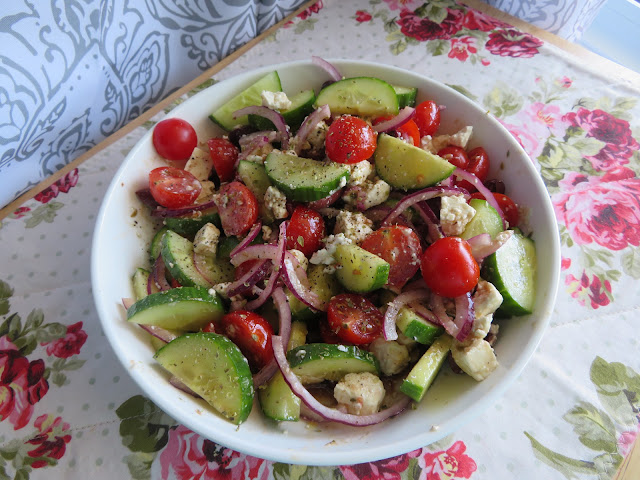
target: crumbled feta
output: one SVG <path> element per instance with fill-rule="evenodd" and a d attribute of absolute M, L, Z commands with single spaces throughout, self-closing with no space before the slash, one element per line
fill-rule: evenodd
<path fill-rule="evenodd" d="M 482 279 L 479 279 L 476 290 L 473 296 L 474 308 L 476 318 L 493 314 L 500 306 L 503 301 L 503 297 L 493 284 Z"/>
<path fill-rule="evenodd" d="M 306 271 L 308 268 L 309 260 L 308 260 L 303 252 L 299 250 L 296 249 L 292 249 L 288 251 L 295 257 L 299 264 L 300 268 L 301 268 Z"/>
<path fill-rule="evenodd" d="M 454 340 L 451 351 L 453 359 L 462 370 L 477 381 L 481 381 L 488 377 L 497 367 L 498 363 L 493 349 L 487 341 L 475 337 L 470 343 L 461 343 Z"/>
<path fill-rule="evenodd" d="M 220 231 L 216 226 L 211 223 L 206 223 L 196 234 L 194 240 L 194 252 L 204 255 L 212 256 L 216 256 L 217 247 L 220 236 Z"/>
<path fill-rule="evenodd" d="M 348 185 L 358 185 L 363 183 L 370 177 L 374 170 L 373 165 L 367 160 L 365 160 L 354 164 L 346 165 L 350 171 L 350 175 Z"/>
<path fill-rule="evenodd" d="M 222 282 L 224 283 L 219 283 L 214 285 L 213 287 L 208 290 L 208 293 L 213 296 L 217 294 L 226 299 L 230 298 L 229 297 L 228 294 L 228 290 L 232 282 Z"/>
<path fill-rule="evenodd" d="M 196 147 L 193 151 L 190 158 L 183 169 L 190 173 L 200 181 L 206 181 L 208 180 L 213 168 L 213 164 L 210 153 L 200 148 Z"/>
<path fill-rule="evenodd" d="M 374 206 L 380 205 L 386 201 L 391 193 L 391 186 L 383 180 L 378 179 L 375 181 L 367 180 L 353 187 L 348 189 L 342 199 L 345 203 L 356 206 L 360 210 L 366 210 Z"/>
<path fill-rule="evenodd" d="M 360 373 L 348 373 L 334 388 L 334 396 L 340 406 L 344 406 L 350 414 L 359 415 L 367 415 L 377 413 L 385 396 L 385 390 L 382 381 L 376 376 L 368 372 Z"/>
<path fill-rule="evenodd" d="M 387 341 L 383 338 L 379 337 L 370 344 L 369 351 L 378 359 L 382 373 L 388 376 L 396 374 L 402 371 L 408 364 L 410 360 L 409 350 L 406 346 L 401 344 L 396 341 Z"/>
<path fill-rule="evenodd" d="M 473 132 L 473 127 L 467 126 L 452 135 L 440 135 L 433 137 L 428 135 L 421 138 L 421 147 L 426 150 L 432 153 L 436 153 L 443 148 L 449 145 L 457 146 L 466 149 Z"/>
<path fill-rule="evenodd" d="M 373 222 L 363 214 L 359 212 L 351 212 L 343 210 L 337 215 L 334 230 L 334 234 L 343 233 L 346 237 L 351 239 L 354 243 L 358 243 L 364 240 L 367 236 L 373 232 Z"/>
<path fill-rule="evenodd" d="M 336 261 L 334 255 L 337 245 L 346 245 L 354 243 L 350 238 L 347 238 L 344 234 L 340 233 L 335 235 L 330 235 L 321 240 L 325 244 L 324 248 L 318 250 L 311 255 L 310 263 L 315 264 L 321 264 L 330 266 L 325 269 L 325 273 L 334 273 Z"/>
<path fill-rule="evenodd" d="M 263 240 L 267 243 L 271 240 L 273 233 L 273 229 L 269 226 L 264 224 L 261 228 L 262 236 Z"/>
<path fill-rule="evenodd" d="M 252 154 L 245 157 L 245 160 L 255 163 L 260 164 L 264 164 L 264 160 L 266 157 L 266 155 L 263 156 L 259 155 Z"/>
<path fill-rule="evenodd" d="M 286 196 L 280 190 L 273 186 L 269 186 L 266 191 L 264 197 L 264 201 L 265 207 L 272 211 L 273 214 L 276 219 L 280 219 L 288 217 L 288 212 L 286 208 Z"/>
<path fill-rule="evenodd" d="M 215 185 L 212 181 L 206 180 L 200 182 L 202 188 L 200 193 L 195 202 L 199 204 L 208 202 L 212 200 L 215 192 Z"/>
<path fill-rule="evenodd" d="M 281 111 L 291 108 L 292 104 L 285 92 L 280 92 L 262 91 L 261 93 L 262 105 L 269 108 Z"/>
<path fill-rule="evenodd" d="M 475 209 L 467 204 L 463 195 L 455 195 L 453 196 L 445 196 L 441 197 L 440 221 L 443 232 L 446 236 L 455 236 L 460 235 L 476 213 Z"/>

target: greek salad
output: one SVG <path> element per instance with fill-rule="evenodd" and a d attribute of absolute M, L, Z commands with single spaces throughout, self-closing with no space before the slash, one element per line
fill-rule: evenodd
<path fill-rule="evenodd" d="M 135 298 L 123 299 L 129 321 L 149 332 L 157 362 L 169 372 L 172 385 L 204 400 L 222 417 L 238 425 L 247 420 L 256 398 L 265 416 L 276 421 L 332 421 L 359 427 L 379 423 L 421 401 L 443 366 L 482 382 L 499 365 L 493 346 L 499 336 L 495 318 L 532 313 L 536 292 L 535 244 L 521 224 L 522 210 L 505 192 L 509 186 L 488 177 L 492 160 L 474 137 L 472 124 L 452 134 L 439 133 L 440 115 L 446 106 L 424 99 L 412 85 L 392 85 L 382 79 L 370 77 L 344 78 L 331 63 L 313 56 L 314 67 L 328 78 L 319 91 L 284 92 L 277 71 L 271 71 L 211 113 L 210 118 L 227 133 L 215 138 L 201 139 L 187 121 L 171 117 L 154 125 L 152 144 L 167 164 L 149 171 L 149 186 L 136 193 L 158 225 L 149 247 L 149 265 L 138 268 L 131 277 Z"/>

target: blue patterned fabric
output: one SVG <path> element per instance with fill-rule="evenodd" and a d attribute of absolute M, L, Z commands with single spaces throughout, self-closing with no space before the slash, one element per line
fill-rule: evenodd
<path fill-rule="evenodd" d="M 303 0 L 2 0 L 0 23 L 0 206 L 4 205 L 113 133 L 171 92 L 191 80 L 302 4 Z"/>

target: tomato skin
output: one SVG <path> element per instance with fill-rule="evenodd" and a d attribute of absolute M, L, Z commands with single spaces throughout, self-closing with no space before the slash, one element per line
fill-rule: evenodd
<path fill-rule="evenodd" d="M 345 293 L 337 295 L 331 299 L 327 312 L 327 319 L 330 330 L 339 338 L 344 341 L 356 345 L 363 345 L 368 344 L 381 335 L 384 317 L 381 311 L 372 303 L 361 295 Z"/>
<path fill-rule="evenodd" d="M 255 223 L 258 217 L 258 203 L 253 193 L 241 182 L 234 181 L 221 186 L 218 193 L 214 197 L 214 201 L 218 209 L 222 225 L 225 235 L 244 235 Z"/>
<path fill-rule="evenodd" d="M 381 257 L 391 265 L 387 284 L 391 289 L 399 291 L 415 274 L 419 268 L 422 249 L 419 237 L 412 229 L 404 226 L 396 225 L 378 229 L 366 237 L 360 244 L 362 248 Z"/>
<path fill-rule="evenodd" d="M 413 120 L 416 124 L 422 137 L 426 135 L 433 135 L 439 128 L 441 119 L 440 116 L 440 109 L 436 103 L 430 100 L 427 100 L 417 105 L 415 109 Z"/>
<path fill-rule="evenodd" d="M 340 163 L 347 164 L 357 163 L 361 161 L 369 159 L 373 154 L 377 145 L 377 136 L 375 132 L 368 123 L 360 118 L 348 115 L 343 115 L 333 121 L 326 135 L 325 146 L 326 153 L 330 160 Z"/>
<path fill-rule="evenodd" d="M 200 183 L 191 173 L 179 168 L 165 166 L 154 169 L 149 173 L 149 186 L 151 194 L 158 204 L 168 208 L 179 208 L 188 206 L 194 203 L 200 193 L 202 188 Z"/>
<path fill-rule="evenodd" d="M 414 121 L 410 119 L 403 124 L 399 127 L 392 131 L 396 132 L 397 136 L 405 140 L 405 141 L 410 140 L 414 146 L 420 146 L 421 140 L 420 132 L 417 125 Z M 389 120 L 393 118 L 393 116 L 389 115 L 387 116 L 379 117 L 373 120 L 373 125 Z"/>
<path fill-rule="evenodd" d="M 434 293 L 446 297 L 456 297 L 471 291 L 478 283 L 480 269 L 478 264 L 472 255 L 470 246 L 468 242 L 458 237 L 445 237 L 439 239 L 424 250 L 421 263 L 421 270 L 425 283 Z"/>
<path fill-rule="evenodd" d="M 273 354 L 271 338 L 274 333 L 273 329 L 266 319 L 254 312 L 243 310 L 238 310 L 224 315 L 215 327 L 222 334 L 226 336 L 236 344 L 248 361 L 253 372 L 258 371 L 273 359 Z"/>
<path fill-rule="evenodd" d="M 228 182 L 234 179 L 235 172 L 235 165 L 239 155 L 239 150 L 232 142 L 225 138 L 210 138 L 207 142 L 214 168 L 221 182 Z"/>
<path fill-rule="evenodd" d="M 305 257 L 309 257 L 323 246 L 321 240 L 325 237 L 325 224 L 322 216 L 316 211 L 302 205 L 296 207 L 293 212 L 287 228 L 287 249 L 296 249 L 304 253 Z"/>
<path fill-rule="evenodd" d="M 448 162 L 454 165 L 459 168 L 466 170 L 469 165 L 469 158 L 466 151 L 462 148 L 458 146 L 450 145 L 443 148 L 436 153 L 441 157 L 445 158 Z"/>
<path fill-rule="evenodd" d="M 516 204 L 511 198 L 506 195 L 494 192 L 493 195 L 502 210 L 510 228 L 511 227 L 517 226 L 519 222 L 519 212 L 518 208 Z M 484 195 L 479 192 L 477 192 L 473 194 L 472 193 L 471 198 L 485 199 Z"/>
<path fill-rule="evenodd" d="M 197 135 L 194 128 L 186 121 L 178 118 L 170 118 L 160 121 L 155 125 L 152 136 L 152 142 L 158 154 L 166 159 L 174 161 L 182 161 L 186 162 L 190 157 L 197 144 Z"/>
<path fill-rule="evenodd" d="M 486 180 L 489 172 L 490 164 L 490 159 L 483 147 L 476 147 L 468 152 L 469 163 L 465 170 L 475 175 L 482 183 Z M 456 185 L 466 189 L 471 192 L 475 192 L 477 189 L 470 183 L 464 180 L 463 180 L 456 183 Z"/>

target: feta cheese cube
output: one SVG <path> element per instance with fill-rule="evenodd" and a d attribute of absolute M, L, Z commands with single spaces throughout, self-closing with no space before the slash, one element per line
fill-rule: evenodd
<path fill-rule="evenodd" d="M 335 235 L 330 235 L 321 240 L 325 246 L 313 253 L 310 259 L 310 263 L 327 265 L 330 267 L 324 270 L 327 273 L 333 273 L 336 269 L 332 266 L 336 264 L 334 254 L 337 246 L 341 244 L 346 245 L 354 243 L 350 238 L 347 238 L 344 234 L 340 233 Z"/>
<path fill-rule="evenodd" d="M 346 165 L 350 171 L 350 175 L 348 185 L 358 185 L 363 183 L 370 177 L 374 170 L 373 165 L 367 160 L 365 160 L 354 164 Z"/>
<path fill-rule="evenodd" d="M 378 338 L 370 344 L 369 351 L 378 359 L 382 373 L 387 376 L 396 374 L 402 371 L 408 364 L 410 359 L 409 350 L 406 346 L 401 344 L 396 341 L 387 341 L 383 338 Z"/>
<path fill-rule="evenodd" d="M 350 414 L 359 415 L 367 415 L 377 413 L 385 396 L 385 390 L 382 381 L 376 376 L 368 372 L 361 373 L 349 373 L 339 382 L 334 386 L 334 396 L 340 406 L 344 406 Z"/>
<path fill-rule="evenodd" d="M 476 318 L 482 317 L 493 314 L 499 308 L 503 301 L 503 297 L 493 284 L 482 279 L 480 279 L 477 285 L 476 291 L 473 296 L 474 308 Z"/>
<path fill-rule="evenodd" d="M 492 372 L 497 368 L 498 364 L 494 351 L 490 344 L 486 340 L 475 338 L 469 343 L 461 343 L 454 340 L 451 351 L 453 359 L 462 370 L 477 381 L 482 381 Z"/>
<path fill-rule="evenodd" d="M 200 193 L 195 202 L 199 204 L 208 202 L 212 200 L 215 193 L 215 185 L 212 181 L 206 180 L 200 182 L 202 188 Z"/>
<path fill-rule="evenodd" d="M 303 252 L 299 250 L 296 249 L 292 249 L 288 251 L 295 257 L 299 264 L 300 268 L 301 268 L 306 271 L 308 268 L 309 260 L 308 260 Z"/>
<path fill-rule="evenodd" d="M 269 108 L 281 111 L 291 108 L 292 104 L 285 92 L 280 92 L 262 91 L 261 93 L 262 105 Z"/>
<path fill-rule="evenodd" d="M 206 181 L 208 180 L 213 168 L 213 164 L 210 153 L 200 148 L 196 147 L 192 153 L 190 158 L 187 162 L 184 169 L 193 175 L 200 181 Z"/>
<path fill-rule="evenodd" d="M 452 135 L 439 135 L 434 137 L 427 135 L 421 138 L 421 148 L 432 153 L 437 154 L 438 151 L 447 146 L 450 145 L 458 146 L 465 149 L 467 146 L 473 131 L 473 127 L 467 126 Z"/>
<path fill-rule="evenodd" d="M 352 188 L 347 189 L 347 192 L 342 197 L 343 201 L 348 204 L 356 206 L 360 210 L 366 210 L 374 206 L 380 205 L 386 201 L 391 193 L 391 186 L 381 179 L 377 179 L 376 181 L 367 180 L 362 183 L 356 185 Z"/>
<path fill-rule="evenodd" d="M 359 212 L 351 212 L 343 210 L 337 215 L 334 230 L 334 234 L 343 233 L 346 237 L 351 239 L 354 243 L 358 243 L 365 239 L 369 234 L 373 232 L 373 222 L 363 214 Z"/>
<path fill-rule="evenodd" d="M 273 214 L 276 219 L 282 219 L 288 217 L 288 212 L 286 208 L 286 196 L 280 190 L 273 186 L 269 186 L 266 191 L 264 197 L 264 201 L 265 207 L 272 211 Z"/>
<path fill-rule="evenodd" d="M 194 240 L 194 252 L 204 255 L 212 256 L 216 256 L 217 247 L 220 236 L 220 231 L 216 226 L 211 223 L 206 223 L 196 234 Z"/>
<path fill-rule="evenodd" d="M 453 196 L 441 196 L 440 222 L 444 234 L 448 236 L 455 236 L 460 235 L 476 213 L 475 209 L 467 204 L 463 195 L 455 195 Z"/>

